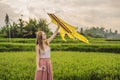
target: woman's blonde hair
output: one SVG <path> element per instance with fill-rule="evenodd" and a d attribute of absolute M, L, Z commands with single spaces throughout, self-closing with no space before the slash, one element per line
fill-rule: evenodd
<path fill-rule="evenodd" d="M 42 42 L 43 38 L 42 33 L 44 31 L 38 31 L 36 34 L 36 45 L 39 44 L 39 48 L 41 48 L 44 52 L 43 40 Z M 47 45 L 50 45 L 46 42 L 48 41 L 45 41 Z"/>

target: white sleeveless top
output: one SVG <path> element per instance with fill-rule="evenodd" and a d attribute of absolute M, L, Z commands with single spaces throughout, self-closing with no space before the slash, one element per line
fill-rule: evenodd
<path fill-rule="evenodd" d="M 48 45 L 47 48 L 45 48 L 44 52 L 41 48 L 40 51 L 40 58 L 50 58 L 50 47 Z"/>

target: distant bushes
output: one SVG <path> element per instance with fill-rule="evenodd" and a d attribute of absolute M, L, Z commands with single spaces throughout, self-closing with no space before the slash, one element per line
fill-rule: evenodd
<path fill-rule="evenodd" d="M 31 38 L 12 38 L 11 41 L 13 43 L 35 43 L 35 39 Z M 6 38 L 2 38 L 1 37 L 0 42 L 9 42 L 9 39 L 8 38 L 4 39 Z"/>
<path fill-rule="evenodd" d="M 35 38 L 12 38 L 11 41 L 13 43 L 35 43 Z M 53 40 L 52 43 L 80 43 L 82 42 L 77 40 L 73 40 L 67 39 L 67 41 L 66 42 L 61 39 L 60 40 L 60 35 L 59 38 Z M 0 42 L 9 42 L 9 39 L 8 38 L 4 39 L 6 38 L 2 38 L 1 37 Z"/>
<path fill-rule="evenodd" d="M 69 39 L 68 38 L 66 42 L 60 39 L 60 38 L 57 38 L 53 39 L 53 40 L 51 44 L 50 44 L 52 52 L 53 51 L 78 51 L 93 52 L 107 52 L 120 53 L 120 41 L 106 41 L 105 39 L 101 38 L 88 38 L 89 42 L 90 40 L 91 45 L 86 44 L 78 40 L 73 40 Z M 35 51 L 35 38 L 12 38 L 10 43 L 8 38 L 0 38 L 0 52 L 11 51 Z M 59 36 L 57 35 L 57 37 L 61 37 Z"/>
<path fill-rule="evenodd" d="M 66 45 L 62 44 L 64 45 L 52 45 L 52 50 L 58 51 L 56 50 L 70 51 L 79 51 L 92 52 L 111 52 L 120 53 L 120 46 L 114 45 L 98 45 L 100 44 L 96 45 Z"/>
<path fill-rule="evenodd" d="M 24 43 L 19 44 L 13 43 L 6 43 L 8 44 L 2 43 L 4 44 L 0 43 L 0 52 L 11 51 L 31 51 L 35 50 L 34 46 L 36 45 L 26 44 L 22 44 Z"/>
<path fill-rule="evenodd" d="M 106 41 L 120 41 L 120 39 L 106 39 Z"/>

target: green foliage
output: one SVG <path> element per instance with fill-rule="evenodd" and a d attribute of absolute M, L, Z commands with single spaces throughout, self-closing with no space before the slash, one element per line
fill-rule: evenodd
<path fill-rule="evenodd" d="M 54 80 L 120 80 L 120 54 L 105 53 L 91 52 L 79 52 L 59 51 L 55 52 L 57 51 L 53 52 L 51 52 L 51 58 L 53 70 L 53 76 Z M 0 52 L 0 79 L 3 80 L 33 80 L 35 75 L 36 63 L 36 57 L 35 52 Z"/>
<path fill-rule="evenodd" d="M 118 34 L 118 31 L 116 29 L 115 32 L 112 32 L 111 28 L 110 30 L 105 30 L 105 28 L 103 27 L 92 27 L 88 29 L 85 29 L 84 32 L 82 28 L 78 31 L 81 33 L 85 35 L 86 35 L 96 38 L 105 38 L 112 37 Z"/>
<path fill-rule="evenodd" d="M 38 27 L 40 28 L 37 28 L 45 32 L 46 32 L 46 33 L 48 36 L 50 32 L 48 28 L 48 24 L 47 24 L 46 20 L 42 19 L 39 19 L 38 22 Z"/>
<path fill-rule="evenodd" d="M 106 41 L 120 41 L 120 39 L 106 39 Z"/>
<path fill-rule="evenodd" d="M 5 17 L 5 23 L 7 27 L 9 24 L 9 17 L 7 13 Z"/>
<path fill-rule="evenodd" d="M 104 37 L 105 32 L 104 29 L 105 28 L 100 27 L 102 28 L 97 27 L 93 27 L 89 29 L 87 29 L 86 28 L 85 33 L 90 36 L 93 37 L 100 38 Z"/>
<path fill-rule="evenodd" d="M 37 30 L 38 29 L 37 22 L 34 18 L 34 21 L 33 19 L 29 19 L 28 23 L 27 21 L 25 27 L 24 28 L 24 32 L 23 37 L 35 37 L 35 33 Z"/>
<path fill-rule="evenodd" d="M 0 33 L 5 35 L 1 35 L 3 36 L 6 37 L 19 38 L 17 37 L 22 38 L 35 38 L 36 34 L 36 32 L 40 30 L 44 31 L 48 36 L 49 34 L 50 36 L 51 32 L 48 28 L 48 24 L 47 24 L 45 19 L 40 19 L 37 21 L 36 19 L 32 19 L 30 18 L 28 22 L 26 21 L 21 20 L 23 19 L 19 19 L 18 23 L 13 22 L 12 24 L 8 25 L 5 26 L 0 29 Z"/>

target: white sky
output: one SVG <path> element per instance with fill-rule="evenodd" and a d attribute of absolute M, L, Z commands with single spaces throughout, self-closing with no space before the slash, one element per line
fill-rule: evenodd
<path fill-rule="evenodd" d="M 13 21 L 18 19 L 18 16 L 19 18 L 21 14 L 23 14 L 23 18 L 27 20 L 29 17 L 36 18 L 43 18 L 47 19 L 47 20 L 49 24 L 50 20 L 46 12 L 52 12 L 54 13 L 65 21 L 72 25 L 76 26 L 89 27 L 95 26 L 104 27 L 107 29 L 112 28 L 113 32 L 116 28 L 120 34 L 120 0 L 0 0 L 0 23 L 3 24 L 4 22 L 4 17 L 5 13 L 8 13 Z M 52 29 L 53 28 L 54 30 L 53 26 L 55 25 L 50 25 Z"/>

